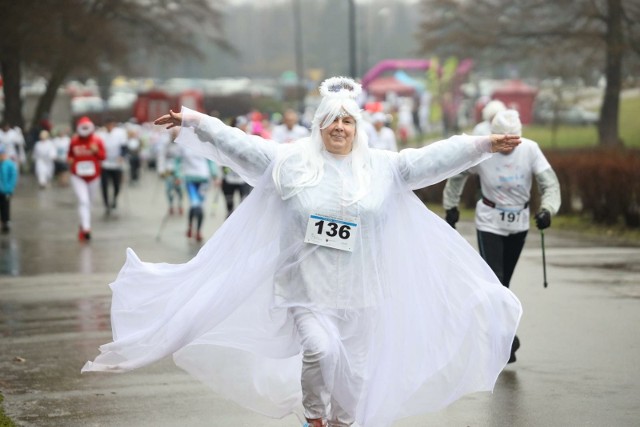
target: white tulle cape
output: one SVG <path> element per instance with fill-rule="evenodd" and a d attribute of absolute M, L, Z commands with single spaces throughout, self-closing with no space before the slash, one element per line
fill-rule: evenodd
<path fill-rule="evenodd" d="M 113 296 L 111 314 L 114 341 L 100 347 L 101 355 L 84 366 L 83 371 L 125 372 L 172 355 L 176 364 L 223 396 L 259 413 L 278 418 L 294 413 L 301 415 L 301 349 L 289 307 L 306 306 L 324 321 L 338 344 L 338 363 L 322 371 L 338 403 L 354 415 L 358 425 L 368 427 L 388 427 L 398 418 L 441 409 L 467 393 L 492 390 L 510 355 L 510 347 L 522 312 L 516 297 L 502 285 L 480 256 L 458 233 L 425 207 L 407 186 L 405 177 L 391 167 L 381 176 L 385 183 L 384 198 L 375 203 L 382 212 L 359 237 L 368 240 L 367 250 L 344 255 L 352 260 L 349 283 L 342 284 L 368 301 L 352 307 L 331 303 L 299 290 L 311 285 L 292 282 L 282 295 L 277 282 L 287 277 L 305 277 L 304 260 L 313 258 L 315 251 L 324 251 L 330 261 L 334 250 L 304 243 L 301 238 L 282 238 L 294 232 L 290 204 L 276 193 L 269 167 L 256 182 L 252 193 L 189 262 L 180 265 L 143 262 L 128 248 L 126 262 L 112 286 Z M 337 319 L 358 323 L 361 333 L 341 336 L 338 328 L 330 327 Z M 353 348 L 366 348 L 366 359 L 360 364 L 351 359 Z M 318 264 L 313 268 L 326 268 L 328 278 L 342 268 L 339 260 L 337 265 Z M 356 368 L 364 384 L 356 385 L 350 380 Z M 379 161 L 390 163 L 387 153 Z M 375 289 L 367 294 L 367 285 Z"/>

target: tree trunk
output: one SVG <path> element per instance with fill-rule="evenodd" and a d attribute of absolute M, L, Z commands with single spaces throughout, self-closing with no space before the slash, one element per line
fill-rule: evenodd
<path fill-rule="evenodd" d="M 608 8 L 606 42 L 606 67 L 605 71 L 606 83 L 605 91 L 600 116 L 600 120 L 598 125 L 599 137 L 599 144 L 602 146 L 608 146 L 623 145 L 619 137 L 619 108 L 620 94 L 622 87 L 622 64 L 624 40 L 622 21 L 622 9 L 621 0 L 608 0 Z"/>
<path fill-rule="evenodd" d="M 62 84 L 67 75 L 67 68 L 63 66 L 58 65 L 54 70 L 47 83 L 45 91 L 43 95 L 39 99 L 30 125 L 30 129 L 36 128 L 39 124 L 40 120 L 50 113 L 59 88 Z"/>
<path fill-rule="evenodd" d="M 20 47 L 13 45 L 5 45 L 3 48 L 3 58 L 0 62 L 2 76 L 3 80 L 4 100 L 5 106 L 3 120 L 8 122 L 13 126 L 18 126 L 23 130 L 24 124 L 24 119 L 22 113 L 22 101 L 20 92 L 21 82 L 20 53 Z"/>

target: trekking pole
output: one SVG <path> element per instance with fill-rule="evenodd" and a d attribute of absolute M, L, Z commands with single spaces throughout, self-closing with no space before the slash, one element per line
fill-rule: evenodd
<path fill-rule="evenodd" d="M 214 194 L 213 198 L 212 205 L 211 217 L 215 217 L 220 197 L 220 193 L 222 192 L 221 188 L 214 184 Z"/>
<path fill-rule="evenodd" d="M 544 281 L 543 285 L 546 289 L 548 285 L 547 281 L 546 266 L 545 247 L 544 238 L 544 233 L 542 229 L 540 230 L 541 238 L 542 255 L 543 267 L 543 275 Z"/>
<path fill-rule="evenodd" d="M 169 217 L 169 213 L 165 213 L 165 214 L 162 219 L 157 233 L 155 239 L 158 243 L 159 242 L 161 238 L 161 234 L 167 222 Z"/>
<path fill-rule="evenodd" d="M 156 175 L 156 177 L 152 192 L 151 193 L 151 203 L 155 202 L 158 190 L 161 186 L 161 182 L 164 183 L 165 179 L 161 176 L 160 175 Z"/>

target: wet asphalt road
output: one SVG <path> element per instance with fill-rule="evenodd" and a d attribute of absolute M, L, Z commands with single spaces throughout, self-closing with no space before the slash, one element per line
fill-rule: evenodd
<path fill-rule="evenodd" d="M 201 246 L 185 239 L 185 217 L 165 217 L 166 207 L 162 183 L 149 171 L 138 186 L 123 186 L 117 216 L 104 217 L 99 196 L 94 202 L 92 240 L 90 244 L 78 244 L 75 198 L 70 188 L 54 187 L 39 191 L 32 177 L 23 175 L 12 206 L 13 228 L 10 235 L 0 235 L 0 392 L 5 396 L 4 411 L 21 426 L 299 426 L 297 419 L 272 420 L 249 412 L 216 396 L 167 360 L 128 374 L 79 374 L 83 363 L 97 355 L 97 346 L 111 340 L 109 318 L 110 292 L 108 287 L 124 261 L 126 247 L 132 247 L 145 262 L 186 262 Z M 544 290 L 539 233 L 532 229 L 511 286 L 523 303 L 524 314 L 518 334 L 522 343 L 517 362 L 508 366 L 499 378 L 493 394 L 485 393 L 468 396 L 441 412 L 402 420 L 395 426 L 499 426 L 640 426 L 640 333 L 640 247 L 620 247 L 561 233 L 553 228 L 545 233 L 548 287 Z M 209 192 L 204 237 L 210 236 L 224 219 L 225 210 L 221 196 L 217 203 Z M 475 245 L 473 224 L 461 223 L 459 231 Z"/>

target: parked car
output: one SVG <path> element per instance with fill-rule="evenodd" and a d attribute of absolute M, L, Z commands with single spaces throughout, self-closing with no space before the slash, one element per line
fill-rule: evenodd
<path fill-rule="evenodd" d="M 557 120 L 559 124 L 580 125 L 584 126 L 589 125 L 596 125 L 599 120 L 599 113 L 587 110 L 578 106 L 575 106 L 557 111 Z M 538 110 L 536 117 L 537 121 L 544 124 L 549 124 L 553 122 L 554 118 L 554 111 L 551 109 Z"/>

